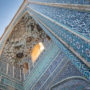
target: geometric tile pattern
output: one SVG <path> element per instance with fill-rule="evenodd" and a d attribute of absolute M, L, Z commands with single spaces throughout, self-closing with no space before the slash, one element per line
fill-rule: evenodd
<path fill-rule="evenodd" d="M 84 12 L 73 10 L 66 9 L 62 8 L 50 7 L 41 5 L 37 5 L 31 4 L 30 7 L 39 12 L 47 16 L 57 22 L 58 22 L 65 27 L 70 28 L 68 29 L 72 30 L 88 39 L 90 39 L 90 23 L 88 23 L 90 20 L 90 12 Z M 90 68 L 89 68 L 78 58 L 70 51 L 59 41 L 40 23 L 37 19 L 35 19 L 43 29 L 52 39 L 55 43 L 52 45 L 58 45 L 58 47 L 54 46 L 53 51 L 52 53 L 49 49 L 49 53 L 45 55 L 47 56 L 46 57 L 44 60 L 44 62 L 48 63 L 47 62 L 50 61 L 43 69 L 41 73 L 40 70 L 44 65 L 45 63 L 42 64 L 42 62 L 41 62 L 41 67 L 39 67 L 35 69 L 34 70 L 32 75 L 31 81 L 29 77 L 27 77 L 27 79 L 24 83 L 24 84 L 27 89 L 29 85 L 30 87 L 29 83 L 32 84 L 35 84 L 36 79 L 37 81 L 38 76 L 43 74 L 46 67 L 47 66 L 55 59 L 55 56 L 53 55 L 57 55 L 59 49 L 59 47 L 61 51 L 64 52 L 66 58 L 66 55 L 69 59 L 77 69 L 81 72 L 83 76 L 89 80 L 90 80 Z M 33 14 L 42 22 L 47 26 L 58 36 L 63 40 L 76 51 L 89 62 L 90 62 L 90 43 L 71 33 L 65 30 L 59 26 L 52 22 L 46 18 L 36 13 L 31 11 L 30 13 Z M 46 1 L 45 2 L 61 3 L 84 4 L 90 4 L 90 1 L 88 0 L 55 0 L 42 0 L 43 1 L 42 2 Z M 19 83 L 18 85 L 17 81 L 14 82 L 13 80 L 8 78 L 9 77 L 3 77 L 2 79 L 2 83 L 5 84 L 10 85 L 8 86 L 13 86 L 14 88 L 23 90 L 22 83 Z M 17 18 L 13 24 L 9 29 L 2 41 L 0 41 L 0 51 L 2 47 L 4 42 L 19 18 L 24 14 L 20 14 Z M 52 72 L 54 71 L 56 67 L 52 66 L 55 68 L 49 68 L 51 71 Z M 2 68 L 0 69 L 4 72 L 6 72 L 6 69 Z M 25 8 L 22 13 L 23 13 L 28 9 L 29 12 L 29 9 L 27 8 Z M 55 62 L 51 65 L 55 64 L 54 65 L 60 64 Z M 48 56 L 52 56 L 54 57 L 49 57 L 48 59 Z M 17 78 L 21 78 L 19 77 L 16 75 Z M 34 80 L 33 77 L 33 76 L 35 76 Z M 38 0 L 36 1 L 42 1 L 40 0 Z M 47 60 L 48 61 L 45 61 L 45 59 Z M 68 15 L 65 14 L 69 13 L 68 14 Z M 60 59 L 56 60 L 57 61 Z M 32 83 L 29 82 L 34 82 Z M 35 73 L 34 71 L 36 71 Z M 1 72 L 0 74 L 1 76 Z"/>
<path fill-rule="evenodd" d="M 68 27 L 72 30 L 81 34 L 82 35 L 88 37 L 86 38 L 90 38 L 90 29 L 89 31 L 90 27 L 90 23 L 88 23 L 90 20 L 90 12 L 81 11 L 68 9 L 61 8 L 57 7 L 49 6 L 40 5 L 30 4 L 29 6 L 35 10 L 38 11 L 43 14 L 47 16 L 60 23 L 61 24 L 62 24 Z"/>
<path fill-rule="evenodd" d="M 90 69 L 79 59 L 74 55 L 73 54 L 73 53 L 68 50 L 65 46 L 60 43 L 60 41 L 57 42 L 57 39 L 54 38 L 53 41 L 57 43 L 57 44 L 62 50 L 66 55 L 67 56 L 69 57 L 72 62 L 78 69 L 78 71 L 79 69 L 81 73 L 82 71 L 82 73 L 86 78 L 90 80 Z M 37 19 L 38 18 L 43 22 L 43 18 L 45 17 L 43 17 L 35 13 L 34 14 L 36 17 L 37 15 Z M 47 32 L 48 30 L 44 28 L 45 27 L 41 25 L 41 26 L 43 29 L 44 30 Z M 44 19 L 44 22 L 46 25 L 48 24 L 46 23 L 45 22 L 48 21 Z M 33 14 L 33 12 L 31 11 L 29 12 Z M 39 23 L 40 26 L 40 24 L 36 18 L 37 22 Z M 53 35 L 50 37 L 53 38 Z M 51 29 L 50 25 L 49 23 L 49 26 Z M 50 36 L 49 33 L 48 35 Z M 35 17 L 34 16 L 34 18 L 35 18 Z M 54 25 L 54 24 L 53 23 L 53 25 Z M 54 29 L 54 31 L 55 31 L 55 30 Z"/>
<path fill-rule="evenodd" d="M 80 35 L 82 36 L 80 37 L 74 34 L 69 31 L 65 30 L 65 28 L 63 28 L 49 20 L 45 17 L 42 16 L 38 14 L 33 12 L 35 16 L 36 16 L 53 31 L 54 31 L 55 35 L 56 34 L 71 47 L 84 58 L 89 62 L 90 62 L 90 43 L 87 41 L 81 38 L 83 36 L 88 39 L 90 38 L 90 32 L 89 27 L 90 29 L 90 24 L 88 24 L 89 21 L 87 20 L 90 20 L 90 13 L 86 12 L 81 12 L 77 11 L 69 10 L 71 12 L 68 12 L 68 10 L 60 8 L 54 7 L 35 5 L 31 4 L 33 5 L 30 5 L 30 8 L 39 12 L 45 15 L 49 18 L 49 17 L 53 19 L 55 22 L 59 22 L 63 27 L 69 28 L 70 30 L 74 31 Z M 76 24 L 76 28 L 73 28 L 77 30 L 70 29 L 71 27 L 70 27 L 70 23 L 74 25 L 71 26 L 75 26 L 75 24 Z M 75 21 L 76 22 L 77 19 L 79 23 L 78 24 L 77 26 L 77 23 L 72 23 Z M 84 24 L 85 22 L 84 26 L 82 26 L 83 24 L 79 24 L 82 23 L 82 19 Z M 79 14 L 81 16 L 79 16 L 75 14 Z M 65 25 L 61 23 L 63 23 L 64 21 Z M 68 13 L 68 15 L 64 14 L 67 13 Z M 72 15 L 73 19 L 71 17 Z M 87 18 L 84 17 L 86 16 Z M 75 20 L 73 20 L 74 18 Z M 69 26 L 67 26 L 68 24 Z"/>
<path fill-rule="evenodd" d="M 35 67 L 34 67 L 30 73 L 30 74 L 26 79 L 24 83 L 24 89 L 27 90 L 27 89 L 33 87 L 31 86 L 35 85 L 36 81 L 40 79 L 39 78 L 43 75 L 46 70 L 50 65 L 54 59 L 55 59 L 59 52 L 59 48 L 57 47 L 58 46 L 53 43 L 46 53 L 45 55 L 45 52 L 43 57 L 41 57 L 41 58 L 39 62 L 40 63 L 37 63 Z M 51 50 L 53 51 L 51 53 L 50 49 Z M 51 49 L 51 48 L 52 48 L 53 49 Z"/>
<path fill-rule="evenodd" d="M 52 3 L 60 3 L 73 4 L 90 4 L 90 1 L 88 0 L 32 0 L 35 1 L 41 2 Z"/>

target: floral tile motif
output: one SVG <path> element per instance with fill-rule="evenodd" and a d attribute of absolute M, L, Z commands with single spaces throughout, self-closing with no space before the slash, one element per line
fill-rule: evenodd
<path fill-rule="evenodd" d="M 45 22 L 43 23 L 47 25 L 45 26 L 47 26 L 58 36 L 65 42 L 70 46 L 78 53 L 81 55 L 79 56 L 81 56 L 86 59 L 84 60 L 87 60 L 87 62 L 90 62 L 90 44 L 86 41 L 84 40 L 80 37 L 79 37 L 72 33 L 68 31 L 56 24 L 49 20 L 45 17 L 44 17 L 39 14 L 33 12 L 35 16 L 36 15 L 42 22 Z M 34 9 L 36 10 L 35 7 Z"/>
<path fill-rule="evenodd" d="M 44 17 L 32 11 L 29 12 L 32 14 L 33 14 L 47 26 L 58 35 L 62 35 L 58 37 L 60 37 L 71 46 L 74 46 L 72 47 L 76 49 L 74 50 L 78 50 L 82 55 L 81 51 L 82 52 L 84 53 L 85 56 L 85 52 L 83 52 L 86 48 L 86 47 L 89 48 L 90 48 L 90 47 L 87 47 L 90 45 L 88 43 L 84 41 L 80 38 L 68 32 L 64 31 L 65 30 L 60 27 L 54 24 L 52 24 L 54 23 L 48 20 Z M 45 28 L 36 18 L 36 21 L 40 24 L 44 31 L 45 30 L 46 31 L 48 35 L 52 37 L 53 41 L 57 44 L 66 55 L 67 56 L 69 57 L 72 62 L 80 71 L 81 72 L 82 72 L 84 76 L 88 79 L 90 79 L 90 71 L 88 67 L 79 59 L 74 55 L 72 55 L 74 54 L 70 51 L 63 45 L 56 39 L 58 38 L 54 38 L 54 36 L 50 34 L 48 30 L 46 29 Z M 64 38 L 62 34 L 63 34 L 63 31 L 65 36 Z M 83 47 L 84 50 L 82 50 Z M 85 58 L 87 58 L 86 55 Z M 58 31 L 61 30 L 60 32 Z"/>
<path fill-rule="evenodd" d="M 90 1 L 88 0 L 32 0 L 35 1 L 41 2 L 52 3 L 60 3 L 73 4 L 90 4 Z"/>
<path fill-rule="evenodd" d="M 53 7 L 41 5 L 30 4 L 29 7 L 30 5 L 30 9 L 31 8 L 49 17 L 63 25 L 64 25 L 68 28 L 75 32 L 76 32 L 85 37 L 90 39 L 90 23 L 88 23 L 90 20 L 90 12 L 80 11 L 68 9 L 61 8 L 57 7 Z"/>

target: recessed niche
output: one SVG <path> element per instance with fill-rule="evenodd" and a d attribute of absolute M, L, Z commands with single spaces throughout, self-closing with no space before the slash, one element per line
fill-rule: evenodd
<path fill-rule="evenodd" d="M 19 50 L 22 46 L 20 44 L 19 46 L 15 46 L 15 49 Z"/>
<path fill-rule="evenodd" d="M 37 29 L 38 31 L 42 31 L 42 29 L 37 23 Z"/>
<path fill-rule="evenodd" d="M 23 58 L 24 54 L 21 52 L 20 52 L 16 54 L 16 57 L 19 58 Z"/>
<path fill-rule="evenodd" d="M 50 40 L 52 39 L 47 35 L 47 39 Z"/>
<path fill-rule="evenodd" d="M 26 40 L 27 43 L 32 41 L 33 39 L 33 37 L 27 37 Z"/>

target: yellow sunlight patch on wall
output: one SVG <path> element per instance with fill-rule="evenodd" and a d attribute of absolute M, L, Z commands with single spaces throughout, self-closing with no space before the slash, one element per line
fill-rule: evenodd
<path fill-rule="evenodd" d="M 45 49 L 43 44 L 41 42 L 37 44 L 36 44 L 33 49 L 32 52 L 31 56 L 32 58 L 32 62 L 34 63 L 37 59 L 39 56 L 43 51 Z"/>

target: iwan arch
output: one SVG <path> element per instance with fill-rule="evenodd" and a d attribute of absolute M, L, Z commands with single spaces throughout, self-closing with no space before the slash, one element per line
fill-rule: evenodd
<path fill-rule="evenodd" d="M 89 24 L 90 18 L 90 1 L 86 0 L 76 1 L 78 2 L 71 0 L 24 0 L 23 4 L 21 6 L 14 17 L 11 22 L 7 27 L 4 34 L 3 35 L 0 40 L 0 90 L 67 90 L 65 89 L 72 90 L 89 90 L 90 88 L 90 22 Z"/>

